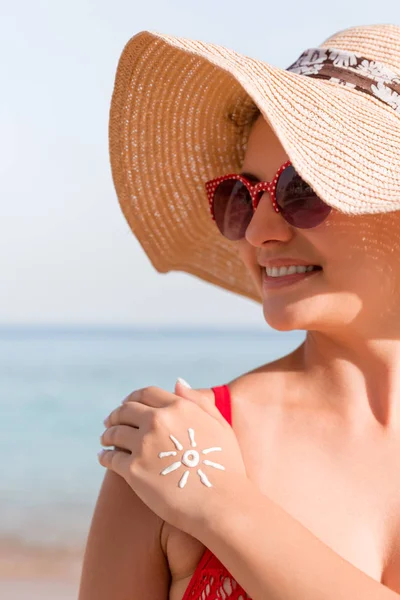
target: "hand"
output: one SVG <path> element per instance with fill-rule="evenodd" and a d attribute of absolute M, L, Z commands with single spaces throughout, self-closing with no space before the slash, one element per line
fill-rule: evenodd
<path fill-rule="evenodd" d="M 105 422 L 107 428 L 100 438 L 103 446 L 116 446 L 111 450 L 103 450 L 99 458 L 101 464 L 122 476 L 144 503 L 162 519 L 190 534 L 199 523 L 204 523 L 210 513 L 214 500 L 229 486 L 234 489 L 247 477 L 241 452 L 235 434 L 215 405 L 199 392 L 188 388 L 177 382 L 174 394 L 157 387 L 148 387 L 135 391 L 126 398 L 119 407 L 112 411 Z"/>

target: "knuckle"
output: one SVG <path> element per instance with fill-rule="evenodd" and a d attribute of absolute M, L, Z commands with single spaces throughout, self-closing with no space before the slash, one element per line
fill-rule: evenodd
<path fill-rule="evenodd" d="M 174 402 L 174 408 L 179 411 L 187 410 L 186 409 L 189 401 L 180 397 Z"/>
<path fill-rule="evenodd" d="M 147 386 L 146 389 L 149 392 L 147 393 L 153 394 L 157 392 L 160 388 L 156 386 Z"/>
<path fill-rule="evenodd" d="M 148 386 L 144 388 L 143 387 L 141 395 L 143 400 L 145 401 L 149 399 L 150 397 L 154 396 L 155 393 L 158 388 L 155 386 Z"/>
<path fill-rule="evenodd" d="M 157 410 L 153 410 L 148 412 L 148 425 L 151 430 L 155 430 L 159 428 L 163 422 L 163 418 L 161 414 L 159 413 L 162 412 Z"/>
<path fill-rule="evenodd" d="M 130 401 L 131 401 L 131 399 L 132 393 L 128 394 L 121 402 L 121 406 L 123 404 L 125 404 Z"/>

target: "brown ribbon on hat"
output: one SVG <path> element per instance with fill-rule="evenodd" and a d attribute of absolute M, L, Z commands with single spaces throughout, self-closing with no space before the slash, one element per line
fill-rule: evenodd
<path fill-rule="evenodd" d="M 384 64 L 366 58 L 356 53 L 329 48 L 309 48 L 290 66 L 286 70 L 303 75 L 329 80 L 356 90 L 362 91 L 386 103 L 400 113 L 400 77 Z"/>

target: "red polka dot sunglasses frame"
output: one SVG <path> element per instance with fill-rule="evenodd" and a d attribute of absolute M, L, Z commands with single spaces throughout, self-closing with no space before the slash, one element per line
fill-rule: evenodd
<path fill-rule="evenodd" d="M 328 215 L 331 211 L 331 207 L 321 200 L 301 178 L 297 173 L 289 159 L 278 169 L 272 181 L 268 182 L 264 181 L 254 183 L 244 176 L 237 174 L 230 174 L 216 178 L 206 182 L 205 186 L 208 199 L 211 216 L 214 221 L 216 221 L 214 209 L 214 195 L 219 185 L 225 181 L 230 180 L 237 180 L 242 182 L 246 188 L 251 198 L 253 211 L 255 211 L 262 195 L 265 190 L 270 194 L 273 207 L 276 213 L 281 213 L 284 219 L 291 225 L 297 228 L 311 228 L 316 226 L 322 222 Z M 302 198 L 297 198 L 292 195 L 291 200 L 286 207 L 278 205 L 278 200 L 276 194 L 276 189 L 280 176 L 287 167 L 291 167 L 289 175 L 289 182 L 296 179 L 308 188 L 312 193 L 308 193 L 306 201 Z"/>

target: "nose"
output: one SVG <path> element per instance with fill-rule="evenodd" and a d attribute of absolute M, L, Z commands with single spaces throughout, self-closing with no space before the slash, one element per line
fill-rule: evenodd
<path fill-rule="evenodd" d="M 269 192 L 264 191 L 259 199 L 256 210 L 254 212 L 251 220 L 246 230 L 245 237 L 250 244 L 257 247 L 265 245 L 269 241 L 274 240 L 287 242 L 293 235 L 293 230 L 280 213 L 275 211 Z"/>

